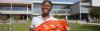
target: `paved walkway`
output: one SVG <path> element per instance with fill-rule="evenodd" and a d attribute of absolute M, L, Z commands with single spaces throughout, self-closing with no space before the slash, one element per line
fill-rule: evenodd
<path fill-rule="evenodd" d="M 86 23 L 88 22 L 84 21 L 77 20 L 77 23 L 76 20 L 68 20 L 69 23 L 74 23 L 85 24 L 97 25 L 100 25 L 100 23 L 90 23 L 92 22 Z"/>
<path fill-rule="evenodd" d="M 10 22 L 10 21 L 6 23 L 5 24 L 15 24 L 13 23 L 19 24 L 23 24 L 27 23 L 27 21 L 19 20 L 18 22 L 14 21 L 11 21 L 11 23 Z M 0 24 L 4 24 L 3 22 L 4 21 L 0 21 Z"/>

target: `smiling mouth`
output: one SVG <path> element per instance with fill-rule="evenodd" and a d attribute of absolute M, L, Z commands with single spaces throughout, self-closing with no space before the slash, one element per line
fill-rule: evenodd
<path fill-rule="evenodd" d="M 43 13 L 49 13 L 49 10 L 45 9 L 44 8 Z"/>

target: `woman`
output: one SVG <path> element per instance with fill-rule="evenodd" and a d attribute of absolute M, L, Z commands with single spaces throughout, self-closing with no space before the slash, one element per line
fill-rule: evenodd
<path fill-rule="evenodd" d="M 35 17 L 32 19 L 31 29 L 32 31 L 47 31 L 48 30 L 49 31 L 52 30 L 55 31 L 57 29 L 57 27 L 60 27 L 55 25 L 57 25 L 61 23 L 61 21 L 55 18 L 53 16 L 50 16 L 50 12 L 52 8 L 52 2 L 47 0 L 43 1 L 43 3 L 42 2 L 41 9 L 42 9 L 42 15 Z M 50 28 L 50 23 L 52 23 L 53 25 L 51 25 L 51 27 L 53 27 L 54 26 L 55 29 L 52 28 Z M 69 24 L 66 21 L 65 24 Z M 48 29 L 46 28 L 49 27 Z M 64 20 L 62 22 L 64 22 Z M 57 22 L 57 23 L 56 23 Z M 46 26 L 45 25 L 46 25 Z M 67 26 L 67 25 L 66 26 Z M 50 29 L 49 28 L 50 28 Z M 47 30 L 46 29 L 47 29 Z M 65 30 L 66 30 L 66 29 Z"/>

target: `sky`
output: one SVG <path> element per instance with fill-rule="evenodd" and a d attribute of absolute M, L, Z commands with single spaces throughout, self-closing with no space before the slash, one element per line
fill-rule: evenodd
<path fill-rule="evenodd" d="M 49 1 L 56 2 L 63 2 L 74 3 L 81 1 L 79 0 L 51 0 Z M 12 0 L 14 1 L 22 2 L 33 1 L 44 1 L 42 0 Z M 0 1 L 1 2 L 8 2 L 9 1 L 10 3 L 11 0 L 5 0 L 7 1 L 1 0 Z"/>
<path fill-rule="evenodd" d="M 80 0 L 52 0 L 50 1 L 54 1 L 57 2 L 55 1 L 60 2 L 78 2 Z"/>
<path fill-rule="evenodd" d="M 51 0 L 49 1 L 56 2 L 71 2 L 72 3 L 79 2 L 81 0 Z M 38 1 L 44 1 L 42 0 L 35 0 Z"/>

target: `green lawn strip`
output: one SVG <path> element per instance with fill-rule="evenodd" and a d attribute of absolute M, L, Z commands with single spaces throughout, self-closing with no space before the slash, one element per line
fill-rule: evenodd
<path fill-rule="evenodd" d="M 70 31 L 100 31 L 100 25 L 92 25 L 86 24 L 82 25 L 75 23 L 76 24 L 71 24 L 70 27 L 71 27 Z M 12 24 L 12 25 L 11 28 L 12 26 L 12 31 L 29 31 L 29 26 L 30 28 L 31 21 L 27 21 L 26 23 L 22 24 Z M 10 25 L 8 24 L 0 24 L 0 31 L 9 31 L 9 29 L 8 29 Z"/>
<path fill-rule="evenodd" d="M 9 26 L 11 25 L 7 24 L 0 24 L 0 31 L 9 31 Z"/>
<path fill-rule="evenodd" d="M 71 28 L 70 31 L 100 31 L 100 26 L 98 25 L 92 25 L 86 24 L 82 25 L 78 24 L 71 24 Z"/>
<path fill-rule="evenodd" d="M 29 31 L 30 26 L 31 22 L 32 21 L 27 21 L 27 23 L 21 24 L 12 24 L 13 31 Z"/>

